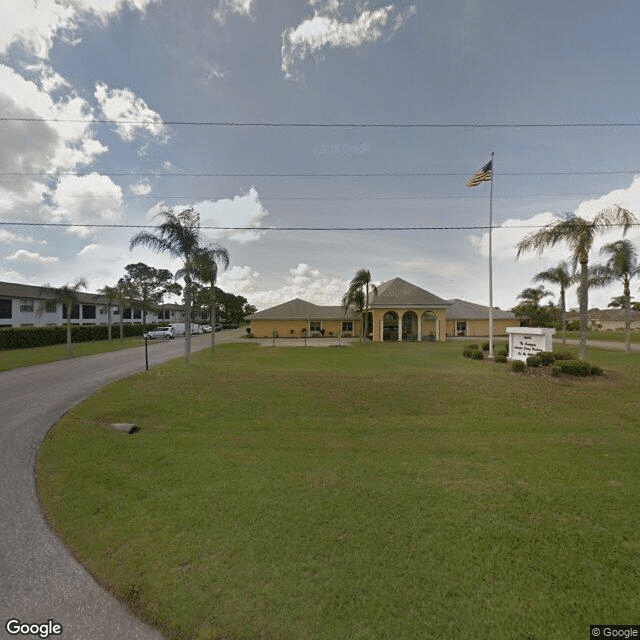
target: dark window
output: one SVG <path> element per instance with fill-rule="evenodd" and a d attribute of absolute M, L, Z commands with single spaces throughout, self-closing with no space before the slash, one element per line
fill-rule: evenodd
<path fill-rule="evenodd" d="M 73 304 L 72 306 L 71 315 L 71 319 L 79 319 L 80 315 L 80 305 L 78 304 Z M 63 304 L 63 318 L 67 320 L 67 309 L 66 305 Z"/>
<path fill-rule="evenodd" d="M 320 332 L 321 330 L 321 322 L 319 321 L 310 321 L 310 332 Z"/>
<path fill-rule="evenodd" d="M 20 312 L 33 312 L 34 309 L 33 304 L 33 300 L 27 300 L 20 300 Z"/>
<path fill-rule="evenodd" d="M 133 314 L 133 318 L 136 319 L 141 319 L 142 315 L 142 311 L 139 309 L 134 309 Z"/>
<path fill-rule="evenodd" d="M 7 319 L 12 318 L 12 299 L 0 299 L 0 318 Z"/>
<path fill-rule="evenodd" d="M 132 312 L 131 308 L 129 308 L 125 307 L 123 310 L 123 319 L 128 319 L 129 321 L 132 317 Z"/>
<path fill-rule="evenodd" d="M 82 314 L 83 312 L 83 319 L 95 319 L 96 317 L 96 306 L 94 305 L 83 305 Z"/>
<path fill-rule="evenodd" d="M 343 321 L 342 324 L 342 331 L 345 332 L 352 332 L 353 330 L 353 322 L 349 321 Z"/>
<path fill-rule="evenodd" d="M 55 313 L 57 310 L 57 303 L 54 301 L 46 301 L 44 307 L 45 305 L 45 312 L 48 313 Z"/>

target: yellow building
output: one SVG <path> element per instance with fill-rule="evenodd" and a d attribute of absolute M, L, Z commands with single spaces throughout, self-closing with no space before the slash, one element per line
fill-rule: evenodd
<path fill-rule="evenodd" d="M 489 307 L 456 299 L 444 300 L 425 290 L 400 278 L 394 278 L 378 286 L 378 294 L 369 302 L 368 317 L 369 338 L 375 341 L 419 341 L 428 340 L 441 341 L 453 336 L 489 336 Z M 362 316 L 351 309 L 345 311 L 342 306 L 319 306 L 298 298 L 248 316 L 252 334 L 259 338 L 271 337 L 276 333 L 279 337 L 324 336 L 360 337 L 362 333 Z M 520 322 L 513 313 L 493 308 L 494 336 L 506 335 L 506 326 L 519 326 Z"/>

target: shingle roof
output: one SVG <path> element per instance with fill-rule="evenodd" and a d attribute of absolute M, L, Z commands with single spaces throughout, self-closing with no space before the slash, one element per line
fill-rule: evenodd
<path fill-rule="evenodd" d="M 15 298 L 38 299 L 42 300 L 54 298 L 54 295 L 42 290 L 49 287 L 44 286 L 42 287 L 16 283 L 0 282 L 0 296 Z M 93 304 L 107 304 L 108 301 L 106 297 L 102 295 L 79 291 L 78 294 L 78 299 L 80 303 Z"/>
<path fill-rule="evenodd" d="M 446 314 L 448 319 L 470 320 L 479 319 L 488 319 L 489 315 L 489 307 L 473 303 L 460 299 L 452 299 L 447 301 L 452 305 L 447 310 Z M 504 311 L 495 307 L 493 308 L 493 319 L 516 319 L 515 314 L 509 311 Z"/>
<path fill-rule="evenodd" d="M 389 307 L 420 306 L 427 306 L 437 308 L 445 308 L 449 306 L 449 302 L 423 289 L 400 278 L 396 278 L 387 281 L 378 286 L 378 295 L 370 302 L 370 307 L 374 308 Z"/>
<path fill-rule="evenodd" d="M 285 319 L 287 320 L 302 319 L 306 320 L 311 319 L 323 320 L 332 319 L 354 318 L 358 316 L 350 309 L 346 314 L 343 306 L 320 306 L 298 298 L 295 299 L 273 307 L 257 312 L 246 317 L 247 320 L 270 320 Z"/>

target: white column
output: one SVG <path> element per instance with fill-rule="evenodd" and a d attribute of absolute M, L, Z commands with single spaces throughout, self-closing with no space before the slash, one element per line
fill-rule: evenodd
<path fill-rule="evenodd" d="M 420 341 L 422 341 L 422 330 L 421 323 L 422 313 L 418 314 L 417 313 L 418 319 L 418 336 L 417 340 Z"/>
<path fill-rule="evenodd" d="M 438 341 L 440 340 L 440 322 L 439 318 L 435 313 L 435 340 Z"/>
<path fill-rule="evenodd" d="M 399 328 L 398 340 L 399 342 L 402 341 L 402 317 L 400 313 L 398 313 L 399 323 L 399 325 L 398 330 Z"/>

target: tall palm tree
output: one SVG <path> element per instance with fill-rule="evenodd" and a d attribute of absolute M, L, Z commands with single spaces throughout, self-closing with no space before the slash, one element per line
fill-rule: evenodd
<path fill-rule="evenodd" d="M 213 243 L 201 248 L 196 252 L 194 259 L 194 274 L 195 278 L 204 284 L 209 285 L 209 316 L 212 324 L 211 339 L 211 349 L 214 350 L 215 344 L 215 333 L 216 311 L 217 302 L 216 297 L 215 286 L 220 266 L 224 271 L 228 268 L 230 260 L 228 249 L 217 243 Z"/>
<path fill-rule="evenodd" d="M 622 282 L 625 314 L 625 346 L 626 352 L 631 352 L 631 301 L 630 282 L 633 277 L 640 274 L 640 265 L 638 251 L 631 241 L 627 239 L 616 241 L 603 246 L 599 253 L 610 256 L 605 264 L 596 266 L 593 270 L 592 286 L 606 286 L 616 281 Z"/>
<path fill-rule="evenodd" d="M 586 359 L 587 353 L 589 266 L 589 255 L 596 237 L 616 226 L 621 226 L 624 234 L 636 220 L 635 216 L 629 211 L 615 204 L 614 207 L 600 211 L 591 221 L 573 214 L 558 222 L 547 225 L 538 231 L 526 237 L 517 244 L 516 260 L 523 253 L 529 251 L 537 251 L 540 255 L 548 248 L 552 248 L 560 243 L 566 243 L 570 250 L 574 269 L 580 264 L 580 284 L 578 292 L 580 315 L 580 359 Z"/>
<path fill-rule="evenodd" d="M 106 285 L 100 289 L 99 288 L 97 293 L 107 298 L 107 314 L 108 336 L 108 340 L 112 342 L 112 309 L 116 300 L 118 299 L 118 287 Z"/>
<path fill-rule="evenodd" d="M 574 278 L 566 262 L 562 261 L 557 266 L 537 274 L 533 278 L 534 282 L 544 282 L 556 285 L 560 287 L 559 305 L 560 317 L 560 322 L 562 329 L 562 342 L 566 345 L 566 291 L 574 282 Z"/>
<path fill-rule="evenodd" d="M 71 335 L 71 323 L 73 307 L 79 304 L 79 298 L 78 294 L 81 289 L 86 289 L 87 285 L 87 281 L 83 278 L 79 278 L 71 284 L 66 284 L 61 287 L 55 287 L 45 286 L 40 289 L 41 294 L 46 295 L 48 299 L 45 303 L 40 306 L 37 313 L 42 314 L 46 309 L 47 303 L 53 302 L 62 304 L 66 314 L 67 353 L 70 357 L 73 351 Z"/>
<path fill-rule="evenodd" d="M 157 253 L 166 253 L 182 262 L 181 275 L 185 282 L 184 293 L 185 315 L 185 351 L 184 356 L 185 366 L 189 363 L 191 340 L 192 281 L 194 269 L 193 261 L 199 247 L 200 235 L 200 224 L 199 215 L 192 207 L 176 214 L 172 210 L 162 211 L 155 216 L 161 220 L 156 229 L 156 234 L 145 231 L 139 233 L 130 240 L 130 249 L 140 246 L 144 246 Z"/>
<path fill-rule="evenodd" d="M 351 288 L 342 296 L 342 304 L 346 313 L 349 308 L 352 307 L 356 313 L 364 315 L 365 311 L 365 292 L 360 288 L 351 289 Z M 364 331 L 360 337 L 360 341 L 363 341 L 364 337 Z M 363 320 L 363 328 L 364 326 L 364 318 Z"/>
<path fill-rule="evenodd" d="M 376 297 L 378 293 L 377 287 L 373 284 L 370 271 L 366 269 L 359 269 L 351 281 L 347 292 L 343 298 L 343 303 L 346 311 L 345 299 L 351 299 L 359 301 L 356 291 L 362 291 L 363 295 L 362 316 L 363 337 L 366 338 L 369 332 L 368 321 L 369 300 L 370 292 Z"/>

